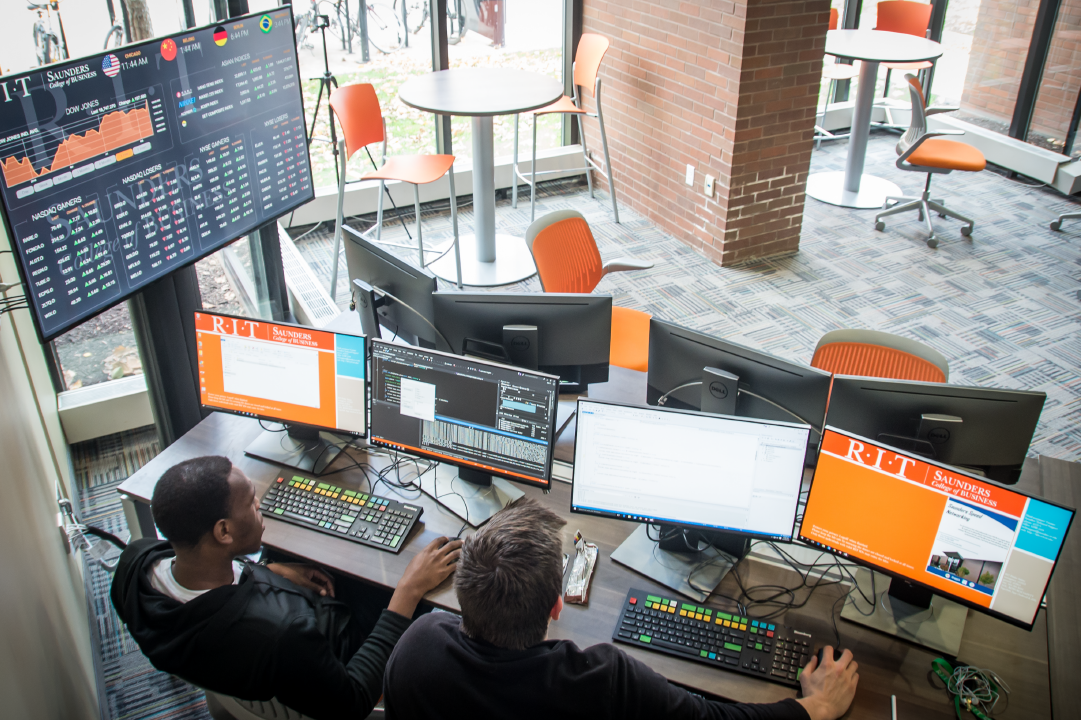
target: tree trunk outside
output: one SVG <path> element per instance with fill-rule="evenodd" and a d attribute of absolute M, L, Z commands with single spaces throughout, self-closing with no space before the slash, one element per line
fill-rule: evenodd
<path fill-rule="evenodd" d="M 149 10 L 147 6 L 147 0 L 123 0 L 128 13 L 128 20 L 130 24 L 130 33 L 132 42 L 136 42 L 152 38 L 154 35 Z"/>

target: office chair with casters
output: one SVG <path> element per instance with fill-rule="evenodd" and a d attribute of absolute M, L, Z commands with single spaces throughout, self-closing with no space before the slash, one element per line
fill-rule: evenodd
<path fill-rule="evenodd" d="M 584 217 L 576 211 L 568 210 L 550 213 L 535 221 L 527 229 L 526 240 L 535 261 L 544 292 L 569 293 L 591 293 L 605 275 L 614 272 L 652 268 L 654 264 L 623 258 L 602 262 L 595 240 Z M 613 305 L 610 364 L 643 372 L 648 371 L 649 313 Z"/>
<path fill-rule="evenodd" d="M 877 20 L 875 30 L 907 34 L 923 38 L 927 37 L 930 20 L 933 8 L 931 4 L 909 0 L 883 0 L 877 4 Z M 934 61 L 905 62 L 885 62 L 881 65 L 886 68 L 884 91 L 880 102 L 874 107 L 884 109 L 886 122 L 875 125 L 882 128 L 904 129 L 904 126 L 895 124 L 890 107 L 886 102 L 888 97 L 892 69 L 923 72 L 933 67 Z"/>
<path fill-rule="evenodd" d="M 955 170 L 979 172 L 985 168 L 986 162 L 982 153 L 971 145 L 951 140 L 941 139 L 941 135 L 963 135 L 961 130 L 945 130 L 931 131 L 927 130 L 927 116 L 938 113 L 951 111 L 955 108 L 926 108 L 922 90 L 919 82 L 912 74 L 905 74 L 909 83 L 912 107 L 910 127 L 901 137 L 896 146 L 898 157 L 896 164 L 901 170 L 927 173 L 925 188 L 920 198 L 904 197 L 887 197 L 883 207 L 887 208 L 892 201 L 898 204 L 875 215 L 875 230 L 885 230 L 885 224 L 880 218 L 915 209 L 919 211 L 919 219 L 926 223 L 929 233 L 927 245 L 932 248 L 937 247 L 938 243 L 930 217 L 930 211 L 934 209 L 941 217 L 951 217 L 968 224 L 960 229 L 963 236 L 971 236 L 974 225 L 973 220 L 946 208 L 944 204 L 930 199 L 929 188 L 933 174 L 945 174 Z"/>
<path fill-rule="evenodd" d="M 1081 212 L 1076 212 L 1074 213 L 1066 213 L 1061 215 L 1055 220 L 1050 222 L 1050 229 L 1054 231 L 1060 230 L 1062 225 L 1063 220 L 1070 219 L 1081 219 Z"/>
<path fill-rule="evenodd" d="M 810 366 L 835 374 L 854 375 L 870 377 L 944 383 L 948 381 L 948 361 L 941 353 L 919 342 L 889 333 L 869 330 L 843 329 L 826 333 L 818 342 Z"/>
<path fill-rule="evenodd" d="M 457 267 L 457 286 L 462 288 L 458 226 L 453 163 L 455 159 L 453 155 L 421 155 L 386 157 L 387 143 L 386 125 L 374 87 L 368 83 L 359 83 L 340 87 L 333 91 L 329 100 L 332 111 L 342 130 L 343 139 L 338 142 L 342 166 L 338 184 L 337 207 L 330 295 L 335 298 L 339 259 L 343 230 L 366 239 L 374 229 L 376 242 L 382 243 L 383 206 L 386 180 L 392 180 L 413 184 L 416 219 L 416 248 L 420 267 L 427 266 L 422 236 L 419 185 L 435 182 L 447 174 L 449 180 L 451 213 L 454 240 L 453 245 Z M 376 224 L 363 233 L 358 232 L 344 223 L 344 200 L 348 160 L 361 149 L 378 142 L 382 142 L 382 157 L 377 169 L 362 176 L 361 180 L 380 180 Z M 415 249 L 405 245 L 393 245 L 407 249 Z"/>
<path fill-rule="evenodd" d="M 512 208 L 517 208 L 519 179 L 529 185 L 531 197 L 531 223 L 535 217 L 536 179 L 538 175 L 569 172 L 565 169 L 536 171 L 537 141 L 537 120 L 540 115 L 557 113 L 576 115 L 585 166 L 571 170 L 585 170 L 591 199 L 594 195 L 591 170 L 606 172 L 615 223 L 619 223 L 616 195 L 604 122 L 601 98 L 602 82 L 598 75 L 599 67 L 610 43 L 606 37 L 591 33 L 583 33 L 580 39 L 573 64 L 573 74 L 572 97 L 565 96 L 545 107 L 526 113 L 533 116 L 533 140 L 530 176 L 528 178 L 519 170 L 518 157 L 519 115 L 515 114 L 514 133 Z M 586 145 L 583 117 L 594 117 L 598 120 L 605 164 L 603 169 L 589 156 Z M 583 107 L 581 92 L 587 91 L 595 98 L 596 113 L 589 113 Z"/>
<path fill-rule="evenodd" d="M 851 133 L 832 133 L 824 128 L 825 119 L 831 97 L 835 95 L 837 82 L 843 80 L 850 80 L 859 76 L 860 68 L 857 60 L 852 64 L 835 62 L 824 62 L 822 74 L 823 78 L 829 80 L 829 84 L 820 120 L 814 129 L 815 133 L 815 149 L 819 148 L 822 141 L 836 140 L 849 137 Z M 830 8 L 829 30 L 837 30 L 839 21 L 839 14 L 837 8 Z"/>

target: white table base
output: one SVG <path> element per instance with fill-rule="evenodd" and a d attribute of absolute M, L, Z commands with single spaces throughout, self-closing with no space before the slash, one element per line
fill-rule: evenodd
<path fill-rule="evenodd" d="M 861 209 L 882 208 L 886 197 L 897 197 L 903 194 L 896 184 L 875 176 L 867 174 L 861 175 L 857 184 L 858 190 L 854 192 L 845 189 L 845 173 L 840 171 L 811 174 L 808 178 L 805 194 L 817 200 L 838 206 Z"/>
<path fill-rule="evenodd" d="M 858 90 L 853 114 L 845 172 L 814 173 L 808 177 L 807 195 L 823 202 L 840 206 L 863 209 L 881 208 L 886 197 L 901 195 L 900 189 L 892 182 L 870 175 L 863 174 L 879 63 L 871 61 L 861 61 Z"/>
<path fill-rule="evenodd" d="M 462 280 L 464 285 L 479 287 L 492 287 L 519 282 L 535 275 L 537 271 L 531 254 L 523 238 L 500 234 L 496 234 L 493 239 L 495 260 L 487 262 L 476 259 L 480 253 L 480 243 L 476 235 L 461 235 L 459 239 L 462 262 Z M 427 268 L 440 278 L 452 283 L 456 283 L 456 271 L 454 254 L 452 250 Z"/>

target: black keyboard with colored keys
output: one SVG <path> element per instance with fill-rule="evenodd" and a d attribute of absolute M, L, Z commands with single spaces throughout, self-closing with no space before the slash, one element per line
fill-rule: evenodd
<path fill-rule="evenodd" d="M 396 553 L 402 549 L 411 530 L 423 512 L 423 508 L 390 499 L 341 488 L 298 475 L 288 478 L 281 476 L 276 479 L 263 497 L 260 508 L 264 515 L 314 529 L 369 546 Z"/>
<path fill-rule="evenodd" d="M 814 645 L 811 634 L 787 626 L 745 617 L 631 589 L 624 604 L 613 637 L 614 641 L 650 649 L 727 670 L 748 674 L 788 686 L 799 687 L 799 675 L 811 656 Z"/>

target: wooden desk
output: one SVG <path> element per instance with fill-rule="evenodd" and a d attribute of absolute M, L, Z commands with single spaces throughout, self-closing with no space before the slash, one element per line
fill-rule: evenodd
<path fill-rule="evenodd" d="M 860 685 L 849 718 L 888 719 L 891 693 L 898 696 L 899 718 L 953 717 L 952 702 L 928 679 L 933 652 L 838 619 L 842 646 L 852 649 L 860 665 Z M 550 631 L 550 637 L 572 639 L 582 647 L 609 640 L 628 588 L 636 587 L 670 597 L 671 592 L 611 560 L 610 554 L 636 527 L 629 523 L 569 513 L 570 485 L 556 481 L 550 494 L 524 485 L 523 490 L 569 520 L 564 532 L 564 550 L 571 553 L 573 533 L 579 530 L 601 549 L 588 607 L 569 605 Z M 1008 705 L 995 718 L 1050 718 L 1047 613 L 1041 613 L 1031 634 L 979 613 L 970 612 L 959 657 L 962 661 L 997 671 L 1013 689 Z M 263 539 L 265 545 L 382 587 L 394 588 L 410 559 L 434 537 L 457 534 L 462 521 L 428 497 L 415 492 L 409 499 L 425 508 L 422 520 L 398 556 L 268 518 Z M 280 471 L 277 466 L 243 455 L 244 448 L 261 430 L 256 421 L 216 412 L 120 485 L 119 491 L 142 503 L 148 503 L 157 480 L 168 467 L 187 458 L 210 454 L 226 455 L 252 479 L 260 496 Z M 723 698 L 746 702 L 768 702 L 795 696 L 795 691 L 765 681 L 626 646 L 620 647 L 678 684 Z M 1057 613 L 1051 616 L 1063 634 L 1054 644 L 1056 662 L 1060 656 L 1070 671 L 1079 646 L 1076 601 L 1069 578 L 1076 583 L 1079 552 L 1072 553 L 1072 571 L 1063 564 L 1052 581 L 1051 601 L 1061 589 L 1066 598 L 1052 604 Z M 812 632 L 822 642 L 834 643 L 831 609 L 844 590 L 836 585 L 818 589 L 804 607 L 780 619 Z M 1042 473 L 1039 461 L 1029 460 L 1018 488 L 1038 493 L 1047 487 L 1079 488 L 1078 465 L 1053 461 L 1048 466 L 1054 472 Z M 799 583 L 792 570 L 752 558 L 738 566 L 745 586 Z M 615 368 L 609 386 L 592 386 L 592 395 L 631 400 L 639 380 L 644 394 L 644 376 Z M 432 604 L 454 610 L 459 608 L 449 580 L 426 597 Z M 367 481 L 358 469 L 332 475 L 337 486 L 368 491 Z M 1063 718 L 1071 711 L 1067 685 L 1056 685 Z M 722 594 L 737 595 L 735 580 L 729 575 L 718 588 Z M 573 429 L 569 425 L 556 450 L 566 457 Z M 373 467 L 387 464 L 384 458 L 372 457 Z M 1081 535 L 1074 533 L 1072 548 L 1076 551 Z M 394 495 L 387 487 L 378 487 L 375 492 Z M 341 457 L 332 468 L 350 461 Z"/>

